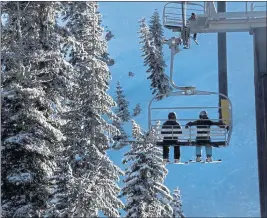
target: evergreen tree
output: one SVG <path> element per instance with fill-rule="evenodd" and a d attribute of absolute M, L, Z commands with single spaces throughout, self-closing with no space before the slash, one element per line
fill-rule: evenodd
<path fill-rule="evenodd" d="M 170 205 L 172 198 L 169 193 L 168 188 L 163 185 L 164 179 L 167 173 L 166 169 L 162 163 L 162 150 L 154 146 L 149 142 L 156 138 L 154 130 L 148 135 L 144 135 L 142 134 L 139 126 L 133 121 L 133 136 L 139 143 L 133 143 L 129 152 L 125 154 L 124 162 L 129 164 L 126 171 L 125 185 L 122 190 L 122 195 L 126 197 L 127 203 L 125 209 L 127 213 L 126 217 L 172 217 L 172 209 Z"/>
<path fill-rule="evenodd" d="M 115 141 L 126 140 L 128 138 L 126 133 L 123 128 L 123 125 L 124 123 L 129 121 L 130 117 L 130 113 L 128 108 L 129 104 L 129 103 L 126 99 L 119 81 L 117 82 L 116 91 L 116 95 L 115 99 L 117 104 L 117 106 L 115 109 L 116 116 L 120 119 L 119 120 L 115 120 L 113 121 L 113 125 L 117 127 L 121 133 L 113 139 L 115 139 Z M 127 144 L 123 143 L 120 143 L 116 142 L 113 147 L 114 148 L 118 149 L 121 148 Z"/>
<path fill-rule="evenodd" d="M 148 68 L 146 72 L 151 74 L 146 78 L 151 80 L 151 89 L 154 89 L 153 90 L 152 94 L 156 94 L 158 100 L 162 99 L 163 96 L 158 96 L 162 94 L 164 95 L 172 90 L 169 84 L 169 82 L 168 77 L 164 74 L 165 62 L 164 62 L 162 53 L 157 47 L 154 40 L 153 36 L 145 22 L 145 21 L 144 17 L 140 22 L 140 32 L 139 30 L 141 41 L 139 42 L 143 45 L 142 49 L 143 53 L 142 57 L 144 57 L 144 66 L 148 66 Z"/>
<path fill-rule="evenodd" d="M 113 125 L 117 127 L 119 131 L 119 135 L 116 136 L 112 139 L 117 140 L 127 140 L 128 138 L 128 137 L 124 129 L 123 128 L 123 123 L 121 121 L 115 120 L 113 121 Z"/>
<path fill-rule="evenodd" d="M 141 106 L 139 102 L 133 110 L 133 117 L 134 117 L 140 114 L 142 110 L 141 111 Z"/>
<path fill-rule="evenodd" d="M 163 58 L 163 30 L 160 19 L 159 13 L 155 10 L 149 22 L 149 29 L 151 33 L 154 40 L 155 45 L 157 49 L 162 57 L 163 60 Z M 164 60 L 163 61 L 164 65 L 164 67 L 166 66 Z"/>
<path fill-rule="evenodd" d="M 67 212 L 68 217 L 95 217 L 101 211 L 107 216 L 119 217 L 119 209 L 123 207 L 122 203 L 117 197 L 120 190 L 116 183 L 122 172 L 108 157 L 106 152 L 109 148 L 110 138 L 120 132 L 114 125 L 108 123 L 104 116 L 112 121 L 118 119 L 110 108 L 116 105 L 114 101 L 107 93 L 110 75 L 107 65 L 103 60 L 103 56 L 107 53 L 107 46 L 106 42 L 102 37 L 103 30 L 100 26 L 101 22 L 101 14 L 97 11 L 98 5 L 94 2 L 69 2 L 64 4 L 65 12 L 64 18 L 67 22 L 66 27 L 69 31 L 72 38 L 65 47 L 70 49 L 70 62 L 73 66 L 77 74 L 73 88 L 73 96 L 70 103 L 70 110 L 65 115 L 67 122 L 65 126 L 64 131 L 67 137 L 66 149 L 66 153 L 69 159 L 70 171 L 70 176 L 67 182 L 67 186 L 71 188 L 68 194 L 68 207 L 57 211 L 62 216 Z"/>
<path fill-rule="evenodd" d="M 129 102 L 127 101 L 121 86 L 119 80 L 117 83 L 116 90 L 116 94 L 117 94 L 115 99 L 117 104 L 117 108 L 115 110 L 116 115 L 120 118 L 122 122 L 128 122 L 130 118 L 129 106 Z"/>
<path fill-rule="evenodd" d="M 7 15 L 5 23 L 1 23 L 2 45 L 1 55 L 2 61 L 2 108 L 1 119 L 2 123 L 1 140 L 3 148 L 1 152 L 2 168 L 1 172 L 2 192 L 2 217 L 36 217 L 42 213 L 46 208 L 47 202 L 52 191 L 49 182 L 57 166 L 57 151 L 61 149 L 61 141 L 65 138 L 60 130 L 61 120 L 58 115 L 62 112 L 64 108 L 62 102 L 65 92 L 69 87 L 68 75 L 72 73 L 72 67 L 65 61 L 60 49 L 60 43 L 57 35 L 54 30 L 55 26 L 55 2 L 3 2 L 2 5 L 2 13 Z"/>
<path fill-rule="evenodd" d="M 183 215 L 182 205 L 181 196 L 179 188 L 178 188 L 174 190 L 173 195 L 172 207 L 173 211 L 173 216 L 171 217 L 176 218 L 185 218 L 184 213 Z"/>

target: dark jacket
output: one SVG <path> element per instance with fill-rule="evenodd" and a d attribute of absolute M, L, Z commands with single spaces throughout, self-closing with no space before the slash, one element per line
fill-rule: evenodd
<path fill-rule="evenodd" d="M 189 126 L 196 126 L 197 128 L 197 135 L 196 139 L 203 139 L 210 140 L 210 136 L 201 136 L 201 134 L 210 134 L 210 126 L 215 125 L 222 127 L 224 127 L 224 123 L 222 121 L 216 122 L 212 121 L 209 119 L 199 119 L 197 120 L 192 122 L 188 122 L 186 125 L 186 127 Z"/>
<path fill-rule="evenodd" d="M 165 137 L 163 139 L 164 142 L 172 143 L 173 142 L 177 142 L 178 138 L 177 134 L 182 134 L 182 130 L 180 125 L 177 121 L 173 120 L 167 120 L 167 121 L 163 123 L 162 128 L 161 134 Z M 169 136 L 164 136 L 165 135 L 171 135 Z"/>

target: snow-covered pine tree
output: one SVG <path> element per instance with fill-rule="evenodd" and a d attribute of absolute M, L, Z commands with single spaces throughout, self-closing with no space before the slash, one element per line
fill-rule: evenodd
<path fill-rule="evenodd" d="M 143 53 L 142 57 L 144 57 L 144 66 L 148 66 L 148 68 L 146 72 L 151 74 L 146 78 L 151 80 L 151 89 L 154 89 L 153 90 L 152 94 L 156 94 L 158 97 L 158 100 L 162 99 L 163 96 L 158 96 L 158 95 L 162 94 L 166 94 L 172 90 L 169 84 L 169 80 L 167 76 L 164 74 L 165 62 L 164 62 L 162 53 L 159 51 L 156 45 L 152 34 L 149 29 L 149 28 L 145 22 L 144 18 L 139 21 L 140 25 L 140 32 L 139 30 L 141 40 L 139 44 L 144 44 L 143 45 L 142 49 Z"/>
<path fill-rule="evenodd" d="M 181 196 L 179 188 L 177 187 L 173 192 L 173 200 L 171 205 L 173 210 L 173 214 L 172 218 L 185 218 L 184 213 L 183 215 L 182 205 Z"/>
<path fill-rule="evenodd" d="M 127 140 L 128 137 L 124 129 L 123 130 L 123 125 L 124 123 L 129 121 L 130 117 L 130 113 L 128 108 L 129 106 L 129 102 L 127 101 L 119 81 L 117 82 L 116 91 L 116 95 L 115 99 L 117 106 L 115 109 L 115 113 L 116 115 L 119 119 L 113 121 L 113 125 L 117 127 L 119 129 L 120 133 L 119 135 L 114 137 L 115 143 L 112 147 L 118 149 L 123 147 L 127 144 L 123 143 L 118 143 L 117 141 L 123 140 Z"/>
<path fill-rule="evenodd" d="M 64 19 L 66 22 L 66 27 L 69 31 L 73 39 L 70 46 L 71 50 L 70 61 L 72 63 L 77 74 L 74 90 L 75 95 L 72 100 L 74 103 L 69 111 L 65 115 L 68 121 L 64 131 L 67 137 L 67 152 L 69 156 L 69 162 L 71 170 L 71 178 L 68 182 L 67 186 L 71 188 L 68 194 L 68 217 L 96 217 L 101 210 L 107 217 L 119 217 L 119 209 L 124 206 L 117 196 L 120 190 L 116 182 L 123 173 L 108 157 L 106 152 L 109 148 L 110 138 L 119 133 L 118 129 L 107 121 L 107 118 L 114 120 L 118 119 L 111 109 L 115 104 L 114 100 L 107 94 L 108 86 L 110 78 L 110 73 L 106 63 L 103 60 L 103 55 L 107 53 L 107 45 L 105 39 L 103 39 L 103 30 L 100 26 L 101 22 L 101 17 L 96 2 L 67 2 L 64 4 L 65 12 Z M 106 116 L 105 120 L 102 116 Z"/>
<path fill-rule="evenodd" d="M 115 100 L 117 104 L 117 107 L 115 108 L 115 112 L 117 116 L 121 119 L 122 122 L 128 122 L 130 118 L 129 106 L 129 102 L 126 100 L 126 96 L 125 96 L 119 81 L 117 82 L 116 91 L 116 95 Z"/>
<path fill-rule="evenodd" d="M 133 121 L 132 135 L 140 143 L 133 143 L 129 152 L 125 154 L 124 163 L 128 163 L 128 167 L 126 169 L 125 185 L 122 190 L 122 196 L 126 196 L 126 205 L 125 209 L 127 213 L 125 217 L 172 217 L 172 209 L 170 205 L 172 198 L 167 187 L 163 185 L 164 179 L 168 171 L 162 163 L 162 150 L 150 143 L 155 137 L 155 132 L 153 131 L 148 135 L 144 135 L 142 134 L 139 126 Z"/>
<path fill-rule="evenodd" d="M 154 40 L 155 45 L 157 49 L 162 57 L 163 60 L 163 30 L 160 19 L 159 13 L 155 10 L 149 22 L 149 29 L 151 33 Z M 166 67 L 164 60 L 162 62 L 165 68 L 165 65 Z"/>
<path fill-rule="evenodd" d="M 55 16 L 55 2 L 2 2 L 2 13 L 6 15 L 6 19 L 1 28 L 2 46 L 1 54 L 2 62 L 2 108 L 1 119 L 2 123 L 1 140 L 3 148 L 1 152 L 2 168 L 1 172 L 2 192 L 2 217 L 37 217 L 45 210 L 50 193 L 49 181 L 56 167 L 57 154 L 61 147 L 60 141 L 65 138 L 60 130 L 61 121 L 58 115 L 63 109 L 62 101 L 65 92 L 69 85 L 68 76 L 72 71 L 72 67 L 65 61 L 60 49 L 60 44 L 54 30 Z"/>
<path fill-rule="evenodd" d="M 141 107 L 141 106 L 139 102 L 133 110 L 133 117 L 134 117 L 140 114 L 142 110 Z"/>
<path fill-rule="evenodd" d="M 117 127 L 120 132 L 119 135 L 118 135 L 112 138 L 116 141 L 125 140 L 129 139 L 128 138 L 128 137 L 124 129 L 123 128 L 123 123 L 119 120 L 114 120 L 113 123 L 113 125 Z"/>

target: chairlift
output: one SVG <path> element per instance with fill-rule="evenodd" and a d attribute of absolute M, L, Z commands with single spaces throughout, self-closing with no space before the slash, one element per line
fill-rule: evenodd
<path fill-rule="evenodd" d="M 150 102 L 148 108 L 148 130 L 156 133 L 155 141 L 151 142 L 159 146 L 199 146 L 208 145 L 216 147 L 229 146 L 232 133 L 233 125 L 232 104 L 229 98 L 225 95 L 220 93 L 207 91 L 202 91 L 196 90 L 196 88 L 192 86 L 185 86 L 183 87 L 175 85 L 174 80 L 173 82 L 174 57 L 179 51 L 177 47 L 181 41 L 176 38 L 172 38 L 168 40 L 164 40 L 164 43 L 168 44 L 171 50 L 170 77 L 170 83 L 172 87 L 179 91 L 173 91 L 169 93 L 154 96 Z M 166 120 L 167 113 L 162 117 L 156 117 L 152 116 L 152 112 L 157 110 L 169 112 L 172 111 L 180 110 L 184 112 L 192 110 L 203 110 L 207 111 L 214 110 L 221 114 L 220 118 L 209 119 L 221 124 L 217 126 L 208 126 L 204 137 L 205 143 L 199 143 L 199 137 L 197 141 L 196 138 L 200 136 L 196 127 L 192 126 L 186 128 L 186 123 L 199 119 L 196 117 L 189 118 L 180 116 L 178 120 L 182 129 L 182 133 L 176 133 L 171 126 L 171 134 L 167 136 L 171 138 L 172 142 L 166 142 L 162 133 L 162 128 L 156 124 L 160 121 L 162 125 Z M 176 2 L 174 3 L 167 3 L 164 8 L 164 14 L 163 12 L 164 22 L 163 20 L 164 27 L 168 28 L 175 32 L 180 32 L 182 40 L 184 44 L 189 40 L 191 21 L 188 21 L 188 15 L 186 15 L 186 10 L 193 10 L 192 12 L 198 13 L 198 11 L 206 11 L 202 5 L 193 3 L 180 3 Z M 215 96 L 220 99 L 220 106 L 212 106 L 208 105 L 200 106 L 175 106 L 175 102 L 180 102 L 181 97 L 188 98 L 188 102 L 194 102 L 189 99 L 194 96 L 204 99 L 205 96 Z M 179 101 L 171 101 L 172 106 L 156 108 L 151 106 L 159 99 L 162 101 L 171 97 L 175 98 Z M 193 23 L 199 23 L 198 19 L 202 21 L 201 16 L 197 16 L 197 20 L 194 20 Z M 192 9 L 192 5 L 201 8 L 199 9 L 196 8 Z M 207 137 L 211 138 L 207 144 Z M 141 142 L 135 141 L 135 143 L 143 143 L 143 141 Z M 177 141 L 174 144 L 173 141 Z M 129 141 L 130 143 L 134 141 Z"/>
<path fill-rule="evenodd" d="M 174 32 L 178 32 L 182 35 L 181 36 L 183 42 L 184 48 L 190 48 L 190 34 L 194 33 L 196 32 L 192 32 L 190 27 L 193 25 L 197 25 L 199 23 L 198 20 L 202 20 L 200 15 L 204 14 L 205 10 L 205 6 L 204 6 L 200 4 L 189 2 L 171 2 L 166 4 L 165 4 L 163 12 L 163 26 L 173 31 Z M 197 16 L 196 20 L 189 20 L 191 13 L 202 14 Z"/>
<path fill-rule="evenodd" d="M 205 145 L 208 145 L 216 147 L 224 147 L 229 145 L 231 137 L 233 125 L 232 122 L 232 104 L 229 98 L 222 94 L 214 92 L 203 91 L 199 91 L 189 88 L 184 90 L 172 92 L 167 94 L 165 98 L 173 97 L 178 100 L 172 101 L 173 105 L 166 107 L 153 107 L 153 103 L 158 102 L 156 99 L 156 96 L 150 101 L 148 109 L 148 124 L 149 130 L 156 130 L 156 144 L 159 146 L 203 146 L 203 144 L 197 142 L 195 137 L 200 136 L 197 132 L 197 129 L 194 125 L 186 129 L 185 126 L 187 122 L 199 119 L 195 117 L 190 118 L 182 117 L 178 115 L 179 118 L 176 120 L 179 122 L 182 129 L 182 133 L 177 134 L 173 133 L 174 127 L 173 125 L 170 130 L 171 134 L 167 136 L 172 140 L 176 141 L 176 143 L 164 142 L 163 139 L 162 128 L 158 128 L 157 122 L 161 121 L 161 125 L 166 121 L 167 121 L 166 117 L 169 111 L 179 111 L 188 112 L 194 110 L 203 110 L 207 111 L 214 110 L 218 111 L 221 110 L 222 115 L 222 119 L 209 119 L 216 122 L 220 121 L 223 123 L 220 127 L 212 126 L 208 129 L 208 133 L 203 137 L 210 137 L 210 144 L 205 143 Z M 195 96 L 201 97 L 210 96 L 216 96 L 221 98 L 221 106 L 187 106 L 179 107 L 175 106 L 175 102 L 179 102 L 179 97 L 183 97 L 181 96 L 186 96 L 190 102 L 190 97 Z M 154 111 L 166 111 L 163 117 L 156 117 L 152 115 Z"/>

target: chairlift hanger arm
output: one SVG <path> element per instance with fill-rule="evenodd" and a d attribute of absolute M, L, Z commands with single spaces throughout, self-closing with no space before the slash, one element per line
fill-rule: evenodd
<path fill-rule="evenodd" d="M 177 45 L 177 44 L 174 39 L 173 42 L 171 45 L 171 56 L 170 71 L 170 82 L 173 88 L 179 90 L 193 90 L 196 88 L 192 86 L 177 86 L 174 81 L 173 78 L 173 71 L 174 63 L 174 59 L 175 53 L 176 55 L 175 49 Z"/>

